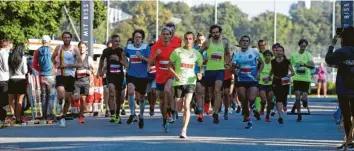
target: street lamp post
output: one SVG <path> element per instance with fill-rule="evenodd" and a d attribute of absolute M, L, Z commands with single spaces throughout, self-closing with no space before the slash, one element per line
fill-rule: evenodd
<path fill-rule="evenodd" d="M 274 0 L 274 44 L 277 43 L 277 19 L 276 4 L 276 0 Z"/>
<path fill-rule="evenodd" d="M 215 11 L 214 16 L 215 14 L 214 18 L 215 16 L 215 21 L 214 19 L 216 25 L 217 23 L 217 0 L 215 0 Z"/>
<path fill-rule="evenodd" d="M 159 0 L 156 0 L 156 36 L 155 40 L 157 41 L 159 36 Z"/>

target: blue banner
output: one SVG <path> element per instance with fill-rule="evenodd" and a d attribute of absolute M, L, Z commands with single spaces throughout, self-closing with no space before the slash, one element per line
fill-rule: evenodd
<path fill-rule="evenodd" d="M 342 28 L 347 28 L 345 27 L 353 26 L 353 1 L 341 1 L 341 22 Z"/>

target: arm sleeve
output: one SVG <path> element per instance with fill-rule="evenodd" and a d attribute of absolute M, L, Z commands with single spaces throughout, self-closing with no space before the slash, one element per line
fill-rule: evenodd
<path fill-rule="evenodd" d="M 154 56 L 156 51 L 156 47 L 153 46 L 151 49 L 149 57 L 151 60 Z"/>
<path fill-rule="evenodd" d="M 21 62 L 23 62 L 22 67 L 22 72 L 24 75 L 28 72 L 27 61 L 26 57 L 23 57 L 23 61 Z"/>
<path fill-rule="evenodd" d="M 145 58 L 149 58 L 150 56 L 151 50 L 149 46 L 147 46 L 144 56 Z"/>
<path fill-rule="evenodd" d="M 128 50 L 126 46 L 123 50 L 123 54 L 127 57 L 129 58 L 130 56 L 128 52 Z"/>
<path fill-rule="evenodd" d="M 336 52 L 333 52 L 334 48 L 333 46 L 330 46 L 326 55 L 325 60 L 327 64 L 332 65 L 336 65 L 338 64 L 338 60 L 342 60 L 340 58 L 341 56 L 341 52 L 340 54 L 341 50 L 340 49 L 335 51 Z"/>
<path fill-rule="evenodd" d="M 172 62 L 176 62 L 177 58 L 177 53 L 175 49 L 171 54 L 170 57 L 170 61 Z"/>
<path fill-rule="evenodd" d="M 7 73 L 9 71 L 9 67 L 8 63 L 9 55 L 7 54 L 2 54 L 1 56 L 3 60 L 3 68 Z"/>
<path fill-rule="evenodd" d="M 38 63 L 38 57 L 37 59 L 39 51 L 40 50 L 36 50 L 33 56 L 33 63 L 32 64 L 33 68 L 39 72 L 40 71 L 40 67 Z"/>

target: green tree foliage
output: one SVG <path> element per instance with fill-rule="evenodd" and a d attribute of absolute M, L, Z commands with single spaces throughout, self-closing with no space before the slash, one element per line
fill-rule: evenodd
<path fill-rule="evenodd" d="M 76 24 L 80 21 L 80 1 L 50 1 L 46 2 L 42 1 L 0 1 L 0 38 L 4 38 L 13 40 L 15 42 L 26 42 L 30 38 L 39 38 L 44 34 L 51 35 L 55 34 L 60 30 L 62 17 L 66 15 L 63 12 L 63 6 L 67 6 L 69 10 L 72 17 Z M 105 16 L 106 16 L 105 7 L 101 1 L 95 1 L 95 20 L 94 27 L 98 27 L 100 23 L 104 20 Z"/>
<path fill-rule="evenodd" d="M 77 0 L 73 1 L 0 1 L 0 38 L 8 38 L 17 41 L 25 41 L 29 38 L 35 37 L 39 37 L 44 34 L 55 35 L 59 38 L 62 31 L 67 30 L 72 31 L 72 27 L 69 24 L 62 8 L 65 5 L 68 9 L 76 27 L 79 33 L 80 13 L 80 1 Z M 303 2 L 294 3 L 289 10 L 290 16 L 286 16 L 281 14 L 277 14 L 277 41 L 286 47 L 286 55 L 298 49 L 297 42 L 302 38 L 309 40 L 309 45 L 308 49 L 316 56 L 319 54 L 323 56 L 330 41 L 332 30 L 332 2 L 328 1 L 317 1 L 312 3 L 310 9 L 306 8 Z M 269 49 L 274 40 L 274 12 L 268 11 L 250 19 L 247 14 L 243 12 L 235 5 L 228 2 L 218 3 L 218 14 L 217 23 L 223 27 L 223 35 L 228 38 L 231 44 L 237 45 L 240 37 L 244 35 L 249 35 L 252 41 L 252 45 L 256 45 L 258 40 L 262 39 L 267 40 Z M 213 5 L 203 4 L 191 7 L 182 2 L 175 2 L 165 3 L 159 2 L 159 28 L 174 19 L 182 19 L 176 26 L 176 35 L 181 37 L 186 31 L 201 32 L 208 36 L 209 34 L 209 27 L 214 24 L 214 16 L 215 10 Z M 125 45 L 126 40 L 131 37 L 132 32 L 136 29 L 143 29 L 146 33 L 145 42 L 151 42 L 155 40 L 156 30 L 156 1 L 111 1 L 110 7 L 120 9 L 124 12 L 129 14 L 133 17 L 113 25 L 115 30 L 110 32 L 110 34 L 119 34 L 123 45 Z M 104 43 L 106 35 L 106 3 L 98 0 L 95 3 L 94 38 L 100 43 Z M 336 6 L 336 26 L 340 27 L 340 3 L 338 2 Z"/>

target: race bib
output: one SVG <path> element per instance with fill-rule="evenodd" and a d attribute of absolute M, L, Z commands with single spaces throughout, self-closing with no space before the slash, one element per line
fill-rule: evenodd
<path fill-rule="evenodd" d="M 160 70 L 168 70 L 168 65 L 169 61 L 166 61 L 162 60 L 160 61 L 159 62 L 160 66 L 159 67 Z"/>
<path fill-rule="evenodd" d="M 240 72 L 244 74 L 251 74 L 251 67 L 249 66 L 243 66 L 240 68 Z"/>
<path fill-rule="evenodd" d="M 269 76 L 266 76 L 262 77 L 263 82 L 268 83 L 269 81 L 270 76 L 269 78 Z"/>
<path fill-rule="evenodd" d="M 148 72 L 152 74 L 155 73 L 156 73 L 156 67 L 154 66 L 150 66 L 149 71 Z"/>
<path fill-rule="evenodd" d="M 180 65 L 181 69 L 187 70 L 190 69 L 194 69 L 194 64 L 181 63 Z"/>
<path fill-rule="evenodd" d="M 131 55 L 130 58 L 130 62 L 133 64 L 142 63 L 142 60 L 138 57 L 135 55 Z"/>
<path fill-rule="evenodd" d="M 222 60 L 223 54 L 218 52 L 215 52 L 211 54 L 211 59 L 215 61 L 219 61 Z"/>
<path fill-rule="evenodd" d="M 281 78 L 281 81 L 282 85 L 290 85 L 290 81 L 291 82 L 289 77 L 285 77 Z"/>
<path fill-rule="evenodd" d="M 299 74 L 305 74 L 306 72 L 306 68 L 304 67 L 299 67 L 296 69 L 296 73 Z"/>
<path fill-rule="evenodd" d="M 111 64 L 110 67 L 110 73 L 120 73 L 121 72 L 120 67 L 120 65 L 116 64 Z"/>
<path fill-rule="evenodd" d="M 77 69 L 76 72 L 76 76 L 77 78 L 81 78 L 84 77 L 89 76 L 88 71 L 85 69 Z"/>

